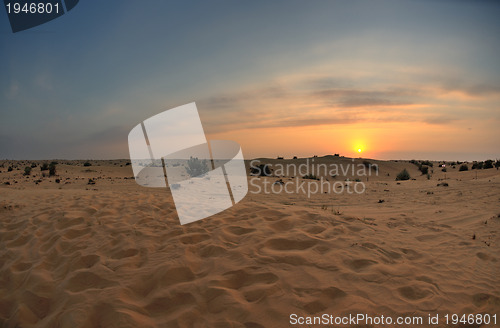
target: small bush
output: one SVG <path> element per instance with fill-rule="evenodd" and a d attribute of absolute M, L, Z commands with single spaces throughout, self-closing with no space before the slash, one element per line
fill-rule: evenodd
<path fill-rule="evenodd" d="M 200 160 L 196 157 L 190 157 L 190 158 L 187 163 L 186 172 L 192 177 L 197 177 L 202 175 L 208 172 L 209 171 L 206 160 Z"/>
<path fill-rule="evenodd" d="M 396 178 L 396 181 L 409 180 L 411 178 L 409 172 L 405 169 L 399 173 Z"/>
<path fill-rule="evenodd" d="M 26 166 L 24 170 L 24 174 L 25 176 L 29 176 L 31 173 L 32 168 L 30 166 Z"/>
<path fill-rule="evenodd" d="M 421 164 L 421 165 L 425 165 L 431 167 L 433 167 L 433 163 L 428 160 L 424 160 L 426 161 L 422 161 Z"/>
<path fill-rule="evenodd" d="M 419 168 L 419 169 L 422 174 L 423 175 L 427 175 L 429 170 L 429 167 L 427 166 L 421 165 Z"/>
<path fill-rule="evenodd" d="M 13 170 L 12 166 L 9 166 L 7 171 L 9 172 L 13 171 Z"/>
<path fill-rule="evenodd" d="M 56 166 L 55 162 L 52 162 L 48 167 L 49 172 L 49 176 L 52 176 L 56 175 Z"/>
<path fill-rule="evenodd" d="M 319 180 L 319 179 L 316 175 L 312 174 L 308 174 L 304 176 L 303 175 L 303 179 Z"/>
<path fill-rule="evenodd" d="M 483 167 L 483 162 L 474 162 L 472 166 L 472 169 L 482 169 Z"/>
<path fill-rule="evenodd" d="M 93 165 L 89 162 L 85 162 L 83 165 L 84 167 L 88 167 Z"/>
<path fill-rule="evenodd" d="M 45 171 L 49 169 L 49 167 L 47 163 L 43 163 L 40 167 L 41 172 L 42 171 Z"/>
<path fill-rule="evenodd" d="M 459 169 L 459 171 L 468 171 L 469 169 L 467 165 L 466 164 L 462 164 Z"/>
<path fill-rule="evenodd" d="M 484 163 L 484 164 L 483 168 L 486 169 L 493 168 L 493 161 L 491 160 L 486 160 Z"/>

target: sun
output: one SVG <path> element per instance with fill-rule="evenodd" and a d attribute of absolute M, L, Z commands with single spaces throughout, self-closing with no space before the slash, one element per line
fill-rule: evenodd
<path fill-rule="evenodd" d="M 357 140 L 359 141 L 354 141 L 352 144 L 352 148 L 351 148 L 353 153 L 356 154 L 356 153 L 360 155 L 366 151 L 366 145 L 363 141 Z"/>

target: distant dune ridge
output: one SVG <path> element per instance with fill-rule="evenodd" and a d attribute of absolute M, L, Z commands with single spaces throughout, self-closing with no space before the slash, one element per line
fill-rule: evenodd
<path fill-rule="evenodd" d="M 462 163 L 447 163 L 445 173 L 436 161 L 425 174 L 421 164 L 407 161 L 381 161 L 330 156 L 315 158 L 316 163 L 340 164 L 369 162 L 378 166 L 377 175 L 361 178 L 348 174 L 344 176 L 315 176 L 333 183 L 359 180 L 367 187 L 363 194 L 317 193 L 308 198 L 303 193 L 257 194 L 254 186 L 279 181 L 286 183 L 303 177 L 280 176 L 255 177 L 244 200 L 224 212 L 184 226 L 179 224 L 172 199 L 167 189 L 145 188 L 135 184 L 132 171 L 126 160 L 92 161 L 57 161 L 55 175 L 40 167 L 52 161 L 0 161 L 0 327 L 291 327 L 290 315 L 319 316 L 324 313 L 342 315 L 362 313 L 386 316 L 479 313 L 500 314 L 500 170 L 491 168 L 460 170 Z M 300 163 L 306 159 L 259 159 L 262 164 Z M 409 172 L 410 180 L 396 181 L 396 177 L 404 168 Z M 436 327 L 425 323 L 418 327 Z"/>

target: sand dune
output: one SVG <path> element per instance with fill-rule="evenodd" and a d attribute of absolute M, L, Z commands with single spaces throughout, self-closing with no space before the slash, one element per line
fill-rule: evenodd
<path fill-rule="evenodd" d="M 366 192 L 360 195 L 317 194 L 308 199 L 302 194 L 265 195 L 249 193 L 241 203 L 215 216 L 184 226 L 179 225 L 171 197 L 167 190 L 142 188 L 136 185 L 123 161 L 106 161 L 85 168 L 79 163 L 58 164 L 58 177 L 39 177 L 39 170 L 33 169 L 35 176 L 23 177 L 20 170 L 0 173 L 0 326 L 7 327 L 289 327 L 289 315 L 312 316 L 326 313 L 340 315 L 363 313 L 389 316 L 458 313 L 500 313 L 500 174 L 496 169 L 480 170 L 476 180 L 474 172 L 447 171 L 448 187 L 437 186 L 444 173 L 437 170 L 430 180 L 418 174 L 415 166 L 406 162 L 379 162 L 380 175 L 366 182 Z M 395 182 L 394 176 L 405 166 L 417 180 Z M 258 183 L 276 177 L 261 177 Z M 87 184 L 90 177 L 96 184 Z"/>

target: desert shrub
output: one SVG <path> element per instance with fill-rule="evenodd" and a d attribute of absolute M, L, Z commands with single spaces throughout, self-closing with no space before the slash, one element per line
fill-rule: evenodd
<path fill-rule="evenodd" d="M 402 169 L 404 170 L 402 171 L 397 175 L 396 180 L 396 181 L 405 180 L 409 180 L 411 178 L 409 173 L 406 169 Z"/>
<path fill-rule="evenodd" d="M 427 180 L 430 180 L 431 176 L 428 172 L 427 175 Z"/>
<path fill-rule="evenodd" d="M 447 172 L 447 171 L 446 167 L 443 167 L 441 171 L 443 172 Z"/>
<path fill-rule="evenodd" d="M 483 162 L 474 162 L 472 166 L 472 169 L 482 169 L 483 167 Z"/>
<path fill-rule="evenodd" d="M 495 163 L 495 167 L 498 168 L 500 167 L 500 160 L 497 160 Z"/>
<path fill-rule="evenodd" d="M 13 171 L 13 170 L 12 166 L 9 166 L 7 171 L 9 172 Z"/>
<path fill-rule="evenodd" d="M 421 164 L 416 160 L 413 159 L 409 161 L 411 163 L 417 166 L 418 166 Z"/>
<path fill-rule="evenodd" d="M 493 161 L 491 160 L 486 160 L 484 163 L 483 169 L 486 169 L 493 168 Z"/>
<path fill-rule="evenodd" d="M 419 168 L 419 169 L 422 174 L 423 175 L 427 175 L 429 171 L 429 167 L 424 165 L 421 165 Z"/>
<path fill-rule="evenodd" d="M 281 156 L 278 156 L 277 158 L 278 160 L 282 160 L 285 158 Z"/>
<path fill-rule="evenodd" d="M 42 171 L 45 171 L 49 169 L 49 165 L 47 163 L 43 163 L 40 167 L 41 172 Z"/>
<path fill-rule="evenodd" d="M 253 167 L 250 168 L 250 172 L 252 175 L 261 176 L 271 176 L 272 174 L 270 167 L 266 164 L 260 164 L 259 166 Z"/>
<path fill-rule="evenodd" d="M 32 168 L 30 166 L 26 166 L 24 170 L 24 175 L 27 176 L 31 174 L 31 172 Z"/>
<path fill-rule="evenodd" d="M 49 166 L 48 167 L 49 172 L 49 176 L 53 176 L 56 175 L 56 162 L 51 162 Z"/>
<path fill-rule="evenodd" d="M 293 159 L 298 159 L 298 157 L 297 156 L 293 156 Z"/>
<path fill-rule="evenodd" d="M 84 167 L 88 167 L 93 165 L 89 162 L 85 162 L 83 165 Z"/>
<path fill-rule="evenodd" d="M 190 158 L 187 163 L 186 171 L 191 177 L 195 177 L 200 176 L 208 172 L 207 160 L 200 160 L 196 157 L 190 157 Z"/>
<path fill-rule="evenodd" d="M 31 168 L 33 168 L 37 167 L 37 164 L 36 163 L 32 163 L 31 166 Z"/>
<path fill-rule="evenodd" d="M 428 160 L 424 160 L 426 161 L 422 161 L 421 164 L 421 165 L 425 165 L 431 167 L 433 167 L 433 163 Z"/>
<path fill-rule="evenodd" d="M 312 174 L 308 174 L 304 176 L 303 175 L 303 179 L 319 180 L 319 178 L 315 175 L 311 173 Z"/>
<path fill-rule="evenodd" d="M 459 169 L 459 171 L 468 171 L 469 168 L 468 167 L 466 164 L 462 164 Z"/>

